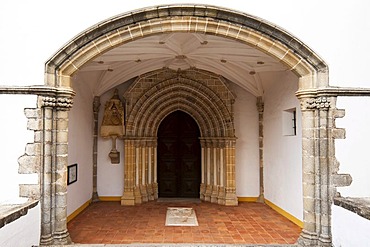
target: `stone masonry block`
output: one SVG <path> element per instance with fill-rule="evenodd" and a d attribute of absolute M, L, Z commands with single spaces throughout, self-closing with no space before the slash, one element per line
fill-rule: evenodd
<path fill-rule="evenodd" d="M 25 151 L 26 155 L 39 155 L 41 151 L 41 144 L 39 143 L 28 143 L 26 146 Z"/>
<path fill-rule="evenodd" d="M 352 178 L 350 174 L 336 174 L 332 176 L 332 182 L 334 186 L 339 187 L 343 187 L 351 185 L 352 182 Z"/>
<path fill-rule="evenodd" d="M 39 119 L 35 119 L 32 118 L 28 119 L 27 125 L 27 129 L 30 130 L 41 130 L 42 126 L 42 121 Z"/>
<path fill-rule="evenodd" d="M 343 109 L 335 109 L 334 112 L 333 117 L 336 118 L 343 118 L 345 115 L 345 110 Z"/>
<path fill-rule="evenodd" d="M 19 187 L 19 196 L 21 197 L 25 197 L 37 200 L 41 199 L 40 198 L 40 189 L 39 185 L 33 184 L 32 185 L 28 184 L 20 184 Z"/>
<path fill-rule="evenodd" d="M 40 165 L 40 161 L 39 156 L 35 156 L 23 155 L 18 159 L 19 167 L 18 172 L 21 174 L 29 174 L 36 173 L 39 171 Z"/>
<path fill-rule="evenodd" d="M 334 139 L 345 139 L 346 137 L 346 132 L 344 128 L 334 128 L 336 129 L 332 129 L 332 135 Z"/>
<path fill-rule="evenodd" d="M 26 117 L 29 118 L 40 118 L 41 116 L 41 111 L 40 109 L 32 108 L 25 108 L 24 111 Z"/>

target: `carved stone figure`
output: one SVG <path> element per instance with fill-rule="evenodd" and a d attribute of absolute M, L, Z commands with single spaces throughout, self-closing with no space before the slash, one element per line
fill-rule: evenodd
<path fill-rule="evenodd" d="M 112 138 L 112 149 L 109 155 L 112 164 L 120 164 L 120 152 L 117 151 L 116 146 L 116 138 L 122 138 L 125 134 L 124 108 L 122 102 L 119 97 L 117 88 L 115 89 L 113 97 L 108 101 L 107 101 L 105 106 L 104 115 L 100 131 L 100 135 L 104 138 Z"/>

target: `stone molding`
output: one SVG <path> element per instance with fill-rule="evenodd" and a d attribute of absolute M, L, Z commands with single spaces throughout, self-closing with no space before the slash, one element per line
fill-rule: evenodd
<path fill-rule="evenodd" d="M 368 220 L 370 220 L 370 199 L 369 197 L 363 198 L 343 197 L 335 197 L 334 200 L 334 204 L 341 207 L 346 209 Z"/>
<path fill-rule="evenodd" d="M 20 204 L 16 204 L 0 205 L 0 228 L 1 228 L 10 223 L 27 214 L 29 209 L 31 209 L 38 205 L 39 201 L 30 200 L 25 203 Z"/>

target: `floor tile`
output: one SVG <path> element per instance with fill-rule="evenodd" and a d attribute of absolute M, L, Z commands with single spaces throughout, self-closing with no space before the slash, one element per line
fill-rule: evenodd
<path fill-rule="evenodd" d="M 231 244 L 292 244 L 296 242 L 301 231 L 300 228 L 264 204 L 256 203 L 240 203 L 235 207 L 230 207 L 204 202 L 200 203 L 172 202 L 150 202 L 135 206 L 121 206 L 119 202 L 98 202 L 92 204 L 78 216 L 68 223 L 68 229 L 72 239 L 75 243 L 90 244 L 110 244 L 151 243 L 208 243 Z M 167 207 L 191 207 L 195 210 L 198 220 L 199 226 L 165 226 L 165 220 Z"/>

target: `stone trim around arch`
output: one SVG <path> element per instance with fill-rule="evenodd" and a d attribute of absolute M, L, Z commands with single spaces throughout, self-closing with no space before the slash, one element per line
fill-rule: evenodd
<path fill-rule="evenodd" d="M 118 46 L 147 36 L 169 32 L 197 32 L 220 36 L 239 41 L 257 49 L 275 58 L 294 72 L 300 79 L 299 90 L 328 86 L 328 68 L 325 62 L 315 53 L 299 40 L 284 30 L 266 21 L 247 14 L 213 6 L 195 5 L 172 5 L 154 7 L 123 14 L 97 24 L 76 37 L 47 61 L 45 71 L 45 84 L 50 86 L 65 87 L 71 87 L 71 76 L 86 63 L 94 58 Z"/>
<path fill-rule="evenodd" d="M 177 109 L 185 111 L 194 118 L 199 125 L 202 137 L 234 137 L 235 133 L 233 122 L 233 111 L 232 106 L 235 100 L 234 96 L 221 77 L 209 72 L 197 69 L 189 69 L 181 72 L 165 68 L 165 69 L 154 71 L 140 76 L 126 92 L 123 96 L 126 100 L 127 119 L 126 126 L 126 136 L 145 137 L 153 137 L 157 135 L 157 130 L 160 123 L 166 115 Z"/>
<path fill-rule="evenodd" d="M 134 205 L 158 198 L 158 188 L 156 170 L 157 131 L 162 120 L 171 113 L 178 110 L 184 111 L 194 118 L 198 125 L 201 133 L 200 140 L 202 150 L 200 196 L 202 200 L 225 205 L 237 205 L 235 174 L 235 136 L 233 112 L 234 96 L 221 77 L 212 73 L 194 68 L 183 71 L 176 71 L 165 68 L 139 76 L 123 96 L 126 100 L 127 118 L 126 122 L 124 192 L 121 202 L 124 205 Z M 210 176 L 211 172 L 218 176 Z"/>

